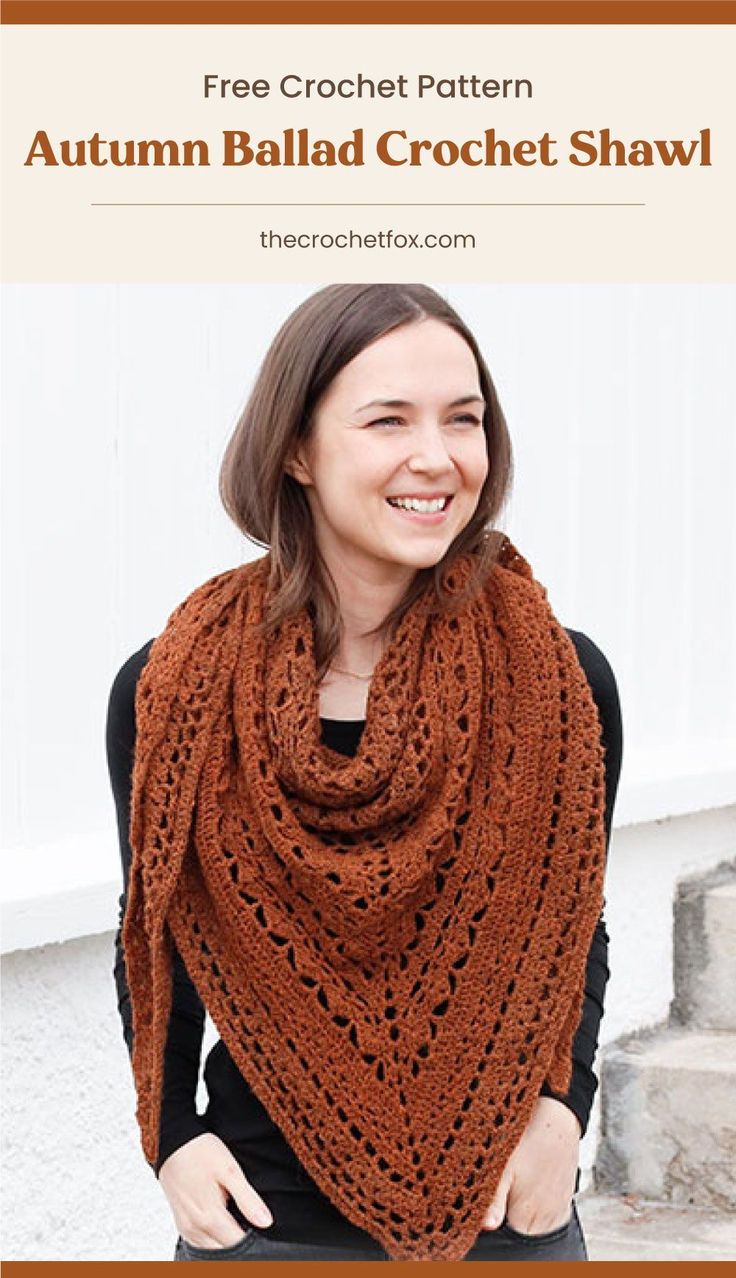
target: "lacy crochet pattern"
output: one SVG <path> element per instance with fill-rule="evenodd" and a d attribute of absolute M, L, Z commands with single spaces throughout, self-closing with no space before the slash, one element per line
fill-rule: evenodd
<path fill-rule="evenodd" d="M 133 1014 L 133 1064 L 143 1149 L 150 1163 L 156 1159 L 166 1031 L 171 1004 L 172 939 L 232 1058 L 315 1181 L 347 1219 L 369 1232 L 397 1260 L 459 1260 L 471 1249 L 507 1159 L 523 1133 L 544 1080 L 561 1093 L 570 1083 L 572 1039 L 581 1013 L 586 955 L 601 907 L 605 852 L 603 751 L 596 706 L 573 647 L 526 562 L 506 537 L 497 564 L 471 600 L 441 618 L 414 604 L 378 663 L 369 690 L 365 727 L 356 757 L 343 757 L 321 744 L 312 624 L 306 612 L 289 620 L 268 641 L 258 636 L 268 578 L 266 559 L 220 574 L 199 587 L 176 609 L 153 646 L 136 694 L 137 736 L 130 831 L 133 859 L 123 939 Z M 452 566 L 447 587 L 457 591 L 470 567 L 467 557 Z"/>

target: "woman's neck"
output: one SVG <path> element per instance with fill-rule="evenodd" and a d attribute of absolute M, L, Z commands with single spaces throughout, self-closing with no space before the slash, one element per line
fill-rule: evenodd
<path fill-rule="evenodd" d="M 384 632 L 369 633 L 382 624 L 402 598 L 414 575 L 414 570 L 408 566 L 355 561 L 341 551 L 328 555 L 323 555 L 336 589 L 342 624 L 340 644 L 320 685 L 320 714 L 327 718 L 356 720 L 365 718 L 371 675 L 386 646 L 387 638 Z"/>
<path fill-rule="evenodd" d="M 332 666 L 358 674 L 370 673 L 379 659 L 385 645 L 385 637 L 380 633 L 369 633 L 380 627 L 402 598 L 414 575 L 414 570 L 404 565 L 368 565 L 351 562 L 341 556 L 332 556 L 328 561 L 328 568 L 335 585 L 342 622 L 342 630 L 339 648 L 333 657 Z"/>
<path fill-rule="evenodd" d="M 385 640 L 381 634 L 365 635 L 364 630 L 380 621 L 384 617 L 367 617 L 364 610 L 360 623 L 356 615 L 346 618 L 344 614 L 341 641 L 320 684 L 320 714 L 324 717 L 339 719 L 365 719 L 367 700 L 372 673 L 383 652 Z"/>

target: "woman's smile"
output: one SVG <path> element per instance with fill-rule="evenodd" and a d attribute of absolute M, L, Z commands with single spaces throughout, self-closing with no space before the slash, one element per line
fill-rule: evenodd
<path fill-rule="evenodd" d="M 387 505 L 401 516 L 418 525 L 437 524 L 442 523 L 446 516 L 452 499 L 452 494 L 436 495 L 432 494 L 425 496 L 416 495 L 386 498 Z"/>

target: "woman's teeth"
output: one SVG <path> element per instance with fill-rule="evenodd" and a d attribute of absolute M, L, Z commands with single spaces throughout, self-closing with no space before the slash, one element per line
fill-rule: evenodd
<path fill-rule="evenodd" d="M 438 499 L 426 500 L 411 498 L 388 498 L 387 501 L 392 505 L 422 513 L 436 513 L 445 509 L 449 499 L 447 497 L 437 498 Z"/>

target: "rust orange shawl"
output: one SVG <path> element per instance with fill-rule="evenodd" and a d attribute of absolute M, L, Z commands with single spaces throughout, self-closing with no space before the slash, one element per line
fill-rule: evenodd
<path fill-rule="evenodd" d="M 267 643 L 256 635 L 268 581 L 266 558 L 220 574 L 193 591 L 171 616 L 138 682 L 131 832 L 133 860 L 123 938 L 133 1013 L 133 1064 L 144 1155 L 156 1159 L 166 1031 L 171 1002 L 171 940 L 238 1067 L 317 1183 L 347 1218 L 372 1234 L 396 1260 L 458 1260 L 472 1247 L 506 1161 L 520 1138 L 545 1077 L 558 1092 L 570 1085 L 572 1039 L 580 1017 L 587 952 L 601 907 L 605 843 L 603 750 L 596 707 L 573 647 L 526 562 L 506 537 L 497 564 L 472 600 L 441 619 L 413 604 L 374 671 L 358 755 L 347 759 L 321 744 L 311 620 L 306 612 L 284 624 Z M 455 590 L 469 568 L 467 558 L 454 566 L 447 583 Z"/>

